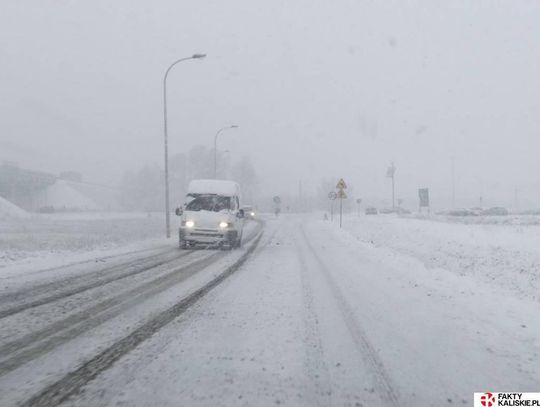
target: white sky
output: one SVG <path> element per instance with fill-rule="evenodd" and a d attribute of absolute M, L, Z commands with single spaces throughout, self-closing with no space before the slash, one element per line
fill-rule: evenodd
<path fill-rule="evenodd" d="M 0 4 L 0 159 L 18 160 L 22 166 L 52 171 L 80 170 L 87 180 L 116 183 L 124 171 L 149 163 L 163 163 L 162 77 L 165 69 L 174 59 L 200 52 L 209 54 L 205 61 L 188 61 L 174 68 L 169 81 L 169 130 L 172 153 L 183 151 L 196 144 L 211 146 L 216 129 L 234 122 L 242 127 L 223 135 L 219 145 L 238 157 L 249 153 L 255 163 L 262 185 L 269 194 L 295 191 L 300 178 L 306 190 L 314 189 L 323 177 L 344 177 L 363 200 L 378 202 L 389 197 L 389 181 L 384 178 L 386 165 L 395 159 L 398 195 L 414 203 L 418 186 L 430 186 L 435 201 L 449 203 L 450 159 L 455 155 L 458 205 L 475 204 L 481 194 L 487 204 L 512 204 L 516 187 L 521 201 L 540 206 L 540 73 L 540 1 L 398 1 L 324 0 L 230 1 L 135 0 L 95 1 L 41 0 L 2 0 Z"/>

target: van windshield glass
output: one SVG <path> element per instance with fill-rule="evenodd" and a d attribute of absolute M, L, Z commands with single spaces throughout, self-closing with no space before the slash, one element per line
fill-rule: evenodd
<path fill-rule="evenodd" d="M 215 195 L 201 195 L 190 194 L 188 197 L 188 202 L 186 205 L 185 209 L 189 211 L 202 211 L 200 210 L 218 212 L 231 209 L 231 198 L 223 196 Z"/>

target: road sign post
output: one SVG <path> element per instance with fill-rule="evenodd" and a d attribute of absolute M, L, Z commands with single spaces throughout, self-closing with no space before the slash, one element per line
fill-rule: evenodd
<path fill-rule="evenodd" d="M 429 189 L 427 188 L 421 188 L 418 190 L 419 198 L 419 210 L 420 214 L 421 212 L 422 207 L 426 207 L 428 211 L 428 215 L 430 212 L 429 193 Z"/>
<path fill-rule="evenodd" d="M 273 199 L 273 201 L 275 205 L 275 209 L 274 210 L 276 218 L 278 216 L 280 212 L 281 198 L 278 196 L 274 196 Z"/>
<path fill-rule="evenodd" d="M 330 193 L 329 191 L 328 197 L 330 201 L 330 208 L 331 218 L 331 222 L 333 222 L 333 206 L 334 202 L 337 197 L 337 196 L 336 192 L 331 191 Z"/>
<path fill-rule="evenodd" d="M 356 200 L 357 206 L 357 214 L 359 218 L 360 216 L 360 205 L 362 201 L 363 200 L 359 198 Z"/>
<path fill-rule="evenodd" d="M 342 226 L 342 221 L 343 203 L 343 199 L 344 199 L 348 198 L 344 190 L 348 187 L 342 177 L 338 182 L 336 186 L 337 191 L 338 189 L 337 196 L 340 201 L 340 229 Z"/>
<path fill-rule="evenodd" d="M 340 197 L 340 229 L 342 226 L 342 204 L 343 200 L 341 196 Z"/>

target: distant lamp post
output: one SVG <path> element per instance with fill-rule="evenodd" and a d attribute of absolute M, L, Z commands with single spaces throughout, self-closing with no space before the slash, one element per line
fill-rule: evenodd
<path fill-rule="evenodd" d="M 453 155 L 451 158 L 451 173 L 452 193 L 452 201 L 451 205 L 452 209 L 455 209 L 455 158 Z"/>
<path fill-rule="evenodd" d="M 394 212 L 395 208 L 395 183 L 394 185 L 396 167 L 395 166 L 394 162 L 392 162 L 390 167 L 388 167 L 387 171 L 386 176 L 392 180 L 392 209 Z"/>
<path fill-rule="evenodd" d="M 215 135 L 214 142 L 214 179 L 218 178 L 217 177 L 217 139 L 220 133 L 225 130 L 230 129 L 235 129 L 239 127 L 238 125 L 232 125 L 221 128 L 217 131 Z"/>
<path fill-rule="evenodd" d="M 169 73 L 174 66 L 183 61 L 194 59 L 202 59 L 206 57 L 206 54 L 194 54 L 190 57 L 182 58 L 175 61 L 171 64 L 165 72 L 163 83 L 163 98 L 164 120 L 164 156 L 165 178 L 165 202 L 166 224 L 166 237 L 170 239 L 170 219 L 169 196 L 169 182 L 168 159 L 168 138 L 167 115 L 167 80 Z"/>

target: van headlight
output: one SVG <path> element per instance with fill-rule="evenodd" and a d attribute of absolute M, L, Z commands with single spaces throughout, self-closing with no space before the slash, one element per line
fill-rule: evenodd
<path fill-rule="evenodd" d="M 188 228 L 190 228 L 194 227 L 195 223 L 193 222 L 195 221 L 189 220 L 185 222 L 185 226 Z"/>
<path fill-rule="evenodd" d="M 228 224 L 230 223 L 224 222 L 223 221 L 219 223 L 219 227 L 222 228 L 226 228 L 230 225 Z"/>
<path fill-rule="evenodd" d="M 256 213 L 252 212 L 249 214 L 253 217 L 256 215 L 254 214 Z"/>

